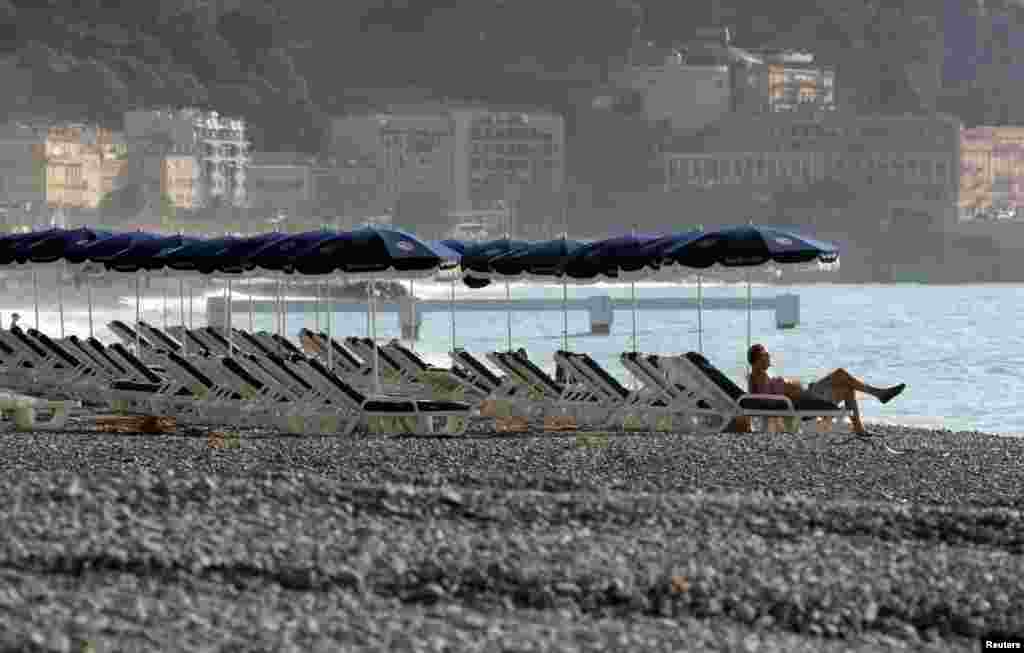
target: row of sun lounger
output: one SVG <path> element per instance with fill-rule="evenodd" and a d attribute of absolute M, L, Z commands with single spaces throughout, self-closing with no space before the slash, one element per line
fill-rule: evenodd
<path fill-rule="evenodd" d="M 724 430 L 738 416 L 843 419 L 850 415 L 833 403 L 809 399 L 794 403 L 784 396 L 748 394 L 697 352 L 668 357 L 624 352 L 620 362 L 640 383 L 630 390 L 586 353 L 557 351 L 555 361 L 567 380 L 561 383 L 520 352 L 493 352 L 486 355 L 490 367 L 465 349 L 451 352 L 452 368 L 433 367 L 397 340 L 382 346 L 367 338 L 336 339 L 306 329 L 300 332 L 301 348 L 280 335 L 235 329 L 229 334 L 221 327 L 159 329 L 143 321 L 133 326 L 115 320 L 108 326 L 121 341 L 107 346 L 93 338 L 52 339 L 33 329 L 0 330 L 0 362 L 6 386 L 23 391 L 105 401 L 136 410 L 172 414 L 187 422 L 264 424 L 294 432 L 348 433 L 378 417 L 411 418 L 409 429 L 419 433 L 433 433 L 436 419 L 443 420 L 446 432 L 459 435 L 486 402 L 507 404 L 512 414 L 537 422 L 552 414 L 572 415 L 579 426 L 622 428 L 629 419 L 653 429 L 664 418 L 670 418 L 672 430 Z M 372 374 L 376 358 L 379 380 Z"/>

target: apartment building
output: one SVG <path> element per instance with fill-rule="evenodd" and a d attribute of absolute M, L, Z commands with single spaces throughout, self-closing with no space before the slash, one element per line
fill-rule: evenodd
<path fill-rule="evenodd" d="M 109 130 L 83 124 L 37 125 L 11 123 L 0 127 L 0 194 L 8 204 L 19 205 L 28 203 L 55 209 L 96 209 L 103 197 L 116 186 L 115 180 L 123 171 L 125 147 L 119 136 Z"/>
<path fill-rule="evenodd" d="M 611 83 L 621 88 L 634 90 L 642 95 L 643 110 L 648 120 L 679 131 L 694 131 L 714 122 L 732 109 L 732 92 L 730 78 L 730 64 L 734 61 L 729 52 L 719 48 L 707 47 L 687 51 L 680 48 L 660 48 L 649 42 L 634 45 L 626 67 L 609 75 Z"/>
<path fill-rule="evenodd" d="M 313 196 L 312 179 L 312 162 L 310 158 L 293 152 L 280 153 L 258 152 L 253 154 L 247 173 L 247 181 L 250 207 L 268 215 L 284 212 L 289 215 L 295 215 L 308 209 L 308 205 Z"/>
<path fill-rule="evenodd" d="M 312 197 L 313 205 L 325 222 L 334 224 L 341 228 L 352 228 L 361 224 L 371 217 L 388 214 L 394 206 L 389 197 L 379 191 L 381 185 L 379 181 L 382 171 L 369 159 L 328 160 L 311 169 Z"/>
<path fill-rule="evenodd" d="M 835 72 L 833 67 L 816 63 L 814 55 L 807 52 L 779 50 L 754 52 L 760 62 L 750 66 L 744 71 L 734 67 L 732 85 L 734 96 L 733 110 L 750 113 L 792 111 L 810 106 L 817 110 L 834 110 L 836 106 Z"/>
<path fill-rule="evenodd" d="M 177 110 L 164 109 L 126 112 L 124 119 L 124 131 L 132 156 L 151 162 L 142 165 L 150 182 L 160 182 L 162 192 L 168 195 L 178 208 L 192 208 L 212 203 L 217 198 L 227 206 L 245 207 L 247 201 L 246 182 L 250 145 L 246 137 L 246 127 L 243 120 L 220 115 L 216 112 L 189 108 Z"/>
<path fill-rule="evenodd" d="M 757 114 L 767 112 L 790 111 L 812 105 L 821 110 L 833 110 L 836 104 L 834 67 L 817 63 L 811 53 L 786 50 L 749 51 L 733 46 L 728 28 L 698 28 L 694 39 L 667 47 L 660 47 L 651 42 L 635 43 L 626 66 L 609 76 L 614 85 L 640 93 L 646 118 L 678 132 L 693 132 L 713 123 L 730 113 Z"/>
<path fill-rule="evenodd" d="M 398 223 L 434 233 L 444 233 L 458 216 L 477 211 L 495 211 L 513 204 L 522 223 L 544 221 L 558 213 L 564 178 L 564 121 L 561 116 L 529 108 L 427 103 L 413 106 L 389 107 L 386 112 L 365 116 L 352 116 L 334 119 L 332 141 L 337 159 L 359 159 L 377 165 L 376 195 L 380 203 L 390 206 Z"/>
<path fill-rule="evenodd" d="M 676 150 L 665 155 L 666 190 L 687 186 L 720 187 L 739 193 L 774 193 L 784 188 L 808 189 L 816 183 L 826 181 L 845 187 L 861 208 L 859 219 L 873 221 L 866 229 L 884 229 L 911 221 L 931 229 L 948 229 L 956 220 L 956 208 L 959 198 L 960 122 L 951 116 L 866 116 L 839 111 L 807 115 L 801 112 L 765 114 L 723 121 L 702 135 L 699 148 Z"/>
<path fill-rule="evenodd" d="M 1006 127 L 982 126 L 963 130 L 961 134 L 961 164 L 960 207 L 962 217 L 969 217 L 971 213 L 991 209 L 1024 207 L 1024 127 Z"/>
<path fill-rule="evenodd" d="M 6 206 L 22 208 L 44 205 L 46 199 L 46 175 L 43 156 L 45 151 L 46 135 L 45 131 L 14 123 L 0 124 L 0 198 Z"/>

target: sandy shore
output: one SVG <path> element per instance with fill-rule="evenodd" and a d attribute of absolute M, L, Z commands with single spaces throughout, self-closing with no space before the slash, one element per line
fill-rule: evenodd
<path fill-rule="evenodd" d="M 984 633 L 1024 634 L 1024 439 L 879 426 L 911 453 L 896 457 L 868 444 L 837 446 L 820 437 L 779 434 L 624 436 L 585 443 L 568 436 L 450 440 L 297 438 L 247 431 L 236 449 L 212 449 L 201 430 L 162 436 L 106 435 L 83 429 L 51 434 L 0 433 L 3 535 L 0 539 L 0 650 L 78 651 L 85 641 L 97 650 L 170 651 L 574 651 L 974 651 Z"/>

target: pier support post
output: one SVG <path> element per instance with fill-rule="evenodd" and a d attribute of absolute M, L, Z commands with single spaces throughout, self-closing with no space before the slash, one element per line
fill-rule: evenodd
<path fill-rule="evenodd" d="M 609 335 L 614 319 L 613 303 L 610 297 L 605 295 L 591 297 L 589 300 L 589 311 L 590 333 L 593 335 Z"/>
<path fill-rule="evenodd" d="M 788 329 L 795 328 L 799 323 L 799 296 L 795 294 L 787 293 L 776 296 L 776 323 L 778 329 Z"/>
<path fill-rule="evenodd" d="M 403 340 L 418 341 L 422 322 L 422 317 L 418 309 L 416 297 L 403 296 L 398 299 L 401 331 L 401 336 Z"/>

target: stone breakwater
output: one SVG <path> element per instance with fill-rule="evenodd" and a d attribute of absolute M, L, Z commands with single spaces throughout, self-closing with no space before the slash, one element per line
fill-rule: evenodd
<path fill-rule="evenodd" d="M 245 430 L 235 448 L 211 448 L 204 434 L 157 436 L 106 435 L 89 432 L 0 434 L 0 519 L 0 651 L 152 651 L 574 651 L 817 651 L 976 650 L 979 636 L 1024 634 L 1024 440 L 880 426 L 909 454 L 895 457 L 865 443 L 838 447 L 819 437 L 780 434 L 612 437 L 580 444 L 571 436 L 453 440 L 292 438 Z"/>

